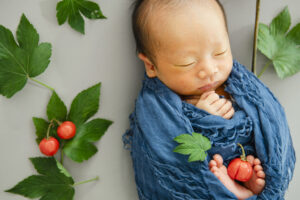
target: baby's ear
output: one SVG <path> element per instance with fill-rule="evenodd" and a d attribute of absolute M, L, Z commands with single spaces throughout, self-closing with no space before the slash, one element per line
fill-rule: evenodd
<path fill-rule="evenodd" d="M 154 65 L 144 54 L 140 53 L 139 52 L 138 56 L 144 63 L 145 68 L 147 75 L 149 78 L 153 78 L 156 77 L 156 69 Z"/>

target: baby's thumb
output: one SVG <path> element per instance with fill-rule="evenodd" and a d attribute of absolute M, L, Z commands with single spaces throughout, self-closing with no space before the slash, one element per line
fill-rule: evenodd
<path fill-rule="evenodd" d="M 210 91 L 202 93 L 201 98 L 200 96 L 200 100 L 204 100 L 210 95 L 216 92 L 214 91 Z"/>

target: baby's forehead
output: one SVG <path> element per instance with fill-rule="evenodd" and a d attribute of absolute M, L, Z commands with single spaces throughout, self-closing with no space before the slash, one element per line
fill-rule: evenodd
<path fill-rule="evenodd" d="M 159 24 L 163 22 L 168 23 L 164 21 L 167 18 L 171 18 L 175 16 L 186 16 L 186 13 L 190 12 L 191 8 L 198 7 L 200 14 L 202 9 L 209 10 L 224 19 L 226 25 L 226 19 L 224 11 L 222 6 L 218 1 L 214 0 L 148 0 L 148 4 L 147 2 L 144 9 L 146 12 L 144 20 L 147 25 L 152 26 L 156 24 Z M 206 19 L 207 22 L 211 20 L 207 19 Z M 163 29 L 163 23 L 161 26 L 162 26 Z"/>
<path fill-rule="evenodd" d="M 168 24 L 174 22 L 179 21 L 183 18 L 191 18 L 187 20 L 200 20 L 205 23 L 209 23 L 213 19 L 205 14 L 208 9 L 213 16 L 217 16 L 217 20 L 221 20 L 225 22 L 225 26 L 227 27 L 226 18 L 223 9 L 216 0 L 149 0 L 147 13 L 144 17 L 144 22 L 146 26 L 144 28 L 148 29 L 148 34 L 152 34 L 152 32 L 159 32 L 163 30 Z M 199 13 L 196 15 L 188 15 L 192 12 Z M 200 14 L 203 13 L 203 15 Z"/>
<path fill-rule="evenodd" d="M 220 20 L 226 23 L 226 19 L 224 16 L 223 8 L 218 4 L 217 0 L 143 0 L 139 10 L 138 21 L 139 27 L 142 34 L 141 39 L 146 48 L 151 51 L 157 50 L 164 46 L 165 40 L 166 37 L 162 37 L 163 32 L 168 33 L 167 35 L 174 33 L 172 32 L 170 24 L 177 26 L 174 31 L 181 33 L 184 28 L 188 28 L 182 23 L 178 24 L 186 19 L 188 23 L 189 22 L 194 21 L 202 21 L 207 24 L 207 23 L 211 23 L 211 17 L 202 14 L 197 16 L 197 18 L 193 18 L 189 13 L 193 12 L 194 13 L 207 13 L 206 10 L 211 10 L 214 19 L 220 22 Z M 196 27 L 187 27 L 193 29 Z"/>

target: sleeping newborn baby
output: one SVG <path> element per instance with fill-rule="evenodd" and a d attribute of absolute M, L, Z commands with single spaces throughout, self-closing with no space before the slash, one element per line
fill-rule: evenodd
<path fill-rule="evenodd" d="M 187 179 L 182 186 L 172 185 L 173 189 L 169 189 L 166 185 L 178 177 L 167 180 L 167 174 L 163 180 L 167 182 L 159 181 L 155 177 L 164 176 L 158 171 L 162 168 L 171 168 L 171 162 L 180 158 L 162 157 L 170 153 L 172 143 L 164 142 L 162 147 L 156 144 L 162 140 L 161 135 L 174 134 L 175 136 L 180 134 L 181 127 L 188 127 L 182 123 L 190 124 L 194 128 L 181 128 L 191 132 L 199 128 L 213 141 L 212 149 L 209 153 L 211 159 L 203 163 L 201 167 L 210 169 L 207 173 L 211 173 L 238 199 L 254 198 L 264 190 L 266 183 L 265 179 L 266 175 L 260 159 L 256 157 L 253 132 L 255 127 L 250 119 L 236 101 L 235 96 L 228 93 L 226 89 L 229 76 L 239 76 L 239 69 L 233 74 L 233 65 L 239 67 L 238 63 L 233 61 L 230 46 L 224 9 L 218 1 L 214 0 L 144 0 L 136 2 L 133 14 L 133 30 L 137 46 L 138 56 L 144 63 L 146 74 L 144 85 L 136 105 L 135 113 L 131 115 L 131 128 L 124 136 L 131 137 L 131 145 L 135 145 L 136 152 L 132 151 L 134 165 L 136 172 L 136 181 L 139 193 L 140 199 L 188 199 L 197 198 L 195 194 L 188 194 L 190 187 L 185 185 L 192 179 Z M 254 171 L 250 180 L 244 183 L 234 181 L 228 176 L 226 167 L 237 148 L 235 142 L 229 145 L 221 151 L 218 145 L 219 139 L 214 141 L 214 132 L 205 131 L 204 127 L 196 123 L 206 123 L 203 117 L 213 117 L 207 122 L 217 127 L 224 122 L 229 126 L 238 108 L 239 112 L 232 125 L 241 117 L 249 127 L 247 138 L 242 140 L 248 147 L 249 152 L 254 154 L 246 156 Z M 186 119 L 187 114 L 182 115 L 182 106 L 190 109 L 189 113 L 196 112 L 200 115 Z M 155 189 L 146 183 L 147 179 L 160 182 L 160 189 Z M 225 141 L 229 139 L 235 141 L 245 136 L 236 135 L 232 138 L 223 137 L 219 140 Z M 149 152 L 149 158 L 140 158 L 138 151 Z M 175 117 L 168 113 L 169 108 L 174 106 Z M 149 164 L 141 163 L 143 159 L 148 159 Z M 148 120 L 142 123 L 138 121 L 144 117 Z M 144 168 L 143 174 L 137 172 L 140 168 Z M 177 171 L 176 164 L 172 165 L 173 171 Z M 169 101 L 164 107 L 159 104 L 164 105 L 162 101 Z M 216 186 L 210 185 L 204 181 L 208 188 Z M 225 193 L 217 197 L 226 198 Z M 158 150 L 163 154 L 156 157 Z M 175 121 L 180 114 L 181 121 Z M 162 188 L 166 193 L 157 192 Z M 156 167 L 150 168 L 152 161 Z M 217 195 L 213 195 L 208 199 L 216 198 Z M 172 129 L 172 124 L 179 126 Z M 149 142 L 157 138 L 153 144 Z M 186 191 L 179 194 L 180 189 Z M 164 125 L 157 124 L 164 121 Z M 192 167 L 197 167 L 193 162 Z M 142 137 L 148 137 L 150 141 Z M 148 197 L 147 193 L 152 193 Z M 145 167 L 149 167 L 149 171 Z"/>
<path fill-rule="evenodd" d="M 148 43 L 152 57 L 147 57 L 144 53 L 139 53 L 139 58 L 144 62 L 147 75 L 151 78 L 157 77 L 168 87 L 179 95 L 188 102 L 212 114 L 221 116 L 229 120 L 234 114 L 234 109 L 228 95 L 224 90 L 224 83 L 227 79 L 231 71 L 233 63 L 229 40 L 224 14 L 219 4 L 214 0 L 191 0 L 193 1 L 182 3 L 182 6 L 174 6 L 170 8 L 152 6 L 153 11 L 148 17 L 146 27 L 144 31 L 148 31 Z M 249 181 L 242 185 L 229 178 L 226 168 L 220 155 L 215 155 L 214 158 L 210 163 L 210 169 L 220 180 L 224 185 L 240 199 L 244 199 L 253 195 L 261 192 L 265 185 L 264 174 L 259 160 L 250 155 L 248 159 L 252 164 L 255 172 Z M 220 98 L 219 95 L 223 95 L 228 98 Z"/>

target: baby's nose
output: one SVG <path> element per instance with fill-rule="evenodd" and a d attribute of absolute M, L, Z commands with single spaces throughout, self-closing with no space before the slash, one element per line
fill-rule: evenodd
<path fill-rule="evenodd" d="M 211 66 L 213 65 L 209 66 L 208 66 L 204 68 L 199 71 L 199 76 L 201 79 L 208 78 L 214 76 L 216 76 L 214 75 L 218 72 L 218 68 L 215 66 Z"/>

